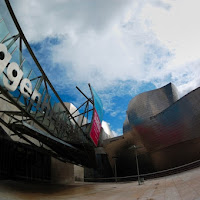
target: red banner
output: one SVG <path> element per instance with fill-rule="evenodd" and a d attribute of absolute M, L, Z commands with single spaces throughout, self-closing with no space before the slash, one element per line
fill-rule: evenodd
<path fill-rule="evenodd" d="M 98 115 L 96 109 L 94 109 L 93 121 L 90 133 L 90 136 L 96 146 L 98 145 L 98 141 L 101 129 L 101 123 Z"/>

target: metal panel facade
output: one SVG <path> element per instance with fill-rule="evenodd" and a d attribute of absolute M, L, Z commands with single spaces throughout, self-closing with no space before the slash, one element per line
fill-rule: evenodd
<path fill-rule="evenodd" d="M 124 123 L 124 134 L 131 134 L 133 137 L 133 142 L 135 145 L 142 146 L 142 150 L 138 149 L 139 154 L 149 153 L 153 155 L 157 153 L 154 152 L 164 152 L 166 153 L 159 154 L 159 156 L 152 156 L 152 162 L 157 165 L 155 168 L 159 168 L 158 165 L 163 166 L 160 168 L 167 168 L 168 164 L 167 163 L 172 162 L 169 166 L 177 166 L 176 159 L 182 160 L 181 164 L 182 163 L 186 162 L 186 157 L 194 157 L 189 149 L 185 153 L 185 157 L 182 155 L 178 157 L 179 152 L 175 152 L 170 154 L 170 158 L 165 156 L 167 154 L 164 149 L 168 149 L 173 148 L 177 151 L 183 151 L 180 149 L 174 148 L 174 146 L 182 144 L 188 143 L 188 141 L 194 141 L 199 139 L 200 135 L 200 111 L 199 107 L 200 97 L 200 87 L 178 100 L 178 96 L 174 85 L 171 83 L 159 89 L 140 94 L 132 99 L 129 104 L 127 114 L 127 118 Z M 196 151 L 200 151 L 200 146 L 195 145 Z M 193 148 L 192 143 L 186 147 L 188 148 Z M 171 159 L 167 161 L 166 159 Z M 165 161 L 165 165 L 163 164 Z"/>

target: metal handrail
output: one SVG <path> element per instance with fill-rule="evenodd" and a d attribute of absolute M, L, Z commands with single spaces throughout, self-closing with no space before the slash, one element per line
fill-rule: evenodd
<path fill-rule="evenodd" d="M 195 161 L 194 161 L 180 166 L 171 168 L 164 170 L 148 173 L 142 174 L 140 174 L 140 177 L 146 178 L 151 177 L 153 176 L 157 178 L 157 177 L 166 176 L 170 174 L 168 173 L 172 174 L 176 174 L 178 169 L 179 171 L 180 169 L 180 173 L 181 172 L 188 170 L 190 170 L 186 168 L 188 167 L 192 167 L 190 169 L 195 168 L 195 166 L 195 164 L 198 164 L 198 166 L 196 166 L 197 167 L 199 167 L 200 165 L 200 159 Z M 132 175 L 130 176 L 116 177 L 96 178 L 86 178 L 84 179 L 85 181 L 90 180 L 95 180 L 93 181 L 98 180 L 96 181 L 103 180 L 112 180 L 114 181 L 117 177 L 118 182 L 119 182 L 120 179 L 134 179 L 135 177 L 135 181 L 138 176 L 139 175 Z"/>

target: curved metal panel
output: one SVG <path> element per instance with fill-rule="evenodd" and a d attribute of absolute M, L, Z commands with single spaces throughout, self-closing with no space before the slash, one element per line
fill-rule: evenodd
<path fill-rule="evenodd" d="M 133 98 L 130 102 L 128 106 L 127 114 L 129 122 L 132 124 L 136 125 L 140 124 L 146 119 L 159 113 L 168 107 L 173 103 L 178 100 L 178 96 L 177 91 L 174 85 L 170 83 L 169 84 L 161 88 L 154 90 L 142 93 Z"/>
<path fill-rule="evenodd" d="M 123 136 L 110 139 L 104 142 L 104 147 L 113 168 L 114 166 L 113 156 L 117 156 L 117 171 L 119 176 L 124 176 L 136 174 L 135 154 L 135 150 L 130 151 L 129 147 L 135 145 L 137 147 L 138 160 L 141 173 L 148 173 L 171 168 L 186 164 L 194 161 L 200 159 L 200 110 L 199 106 L 200 98 L 200 89 L 199 87 L 178 100 L 177 90 L 173 84 L 170 84 L 158 89 L 140 94 L 131 100 L 128 106 L 127 117 L 124 122 L 123 129 Z"/>
<path fill-rule="evenodd" d="M 128 107 L 127 118 L 124 123 L 124 134 L 130 133 L 133 138 L 132 143 L 143 148 L 137 150 L 139 154 L 148 153 L 151 157 L 153 164 L 156 169 L 164 169 L 170 166 L 171 167 L 177 166 L 179 163 L 183 164 L 193 160 L 199 158 L 192 150 L 193 146 L 198 149 L 198 145 L 192 145 L 193 142 L 199 140 L 200 136 L 199 129 L 200 131 L 200 111 L 199 107 L 200 97 L 200 87 L 178 100 L 178 97 L 175 86 L 169 84 L 161 88 L 141 94 L 132 99 Z M 184 155 L 179 152 L 183 152 L 181 147 L 191 148 L 184 152 Z"/>

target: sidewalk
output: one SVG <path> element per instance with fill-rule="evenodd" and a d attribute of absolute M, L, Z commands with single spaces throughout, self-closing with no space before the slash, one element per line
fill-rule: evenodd
<path fill-rule="evenodd" d="M 137 182 L 121 183 L 76 183 L 72 185 L 54 185 L 36 184 L 26 183 L 11 181 L 0 181 L 0 200 L 6 200 L 4 199 L 15 200 L 31 200 L 36 199 L 55 200 L 77 200 L 134 200 L 196 200 L 200 200 L 200 167 L 192 170 L 182 173 L 166 177 L 164 177 L 152 180 L 148 180 L 142 185 L 138 185 Z"/>

